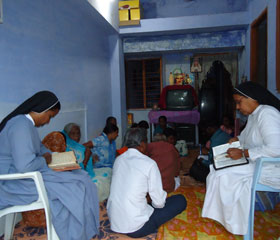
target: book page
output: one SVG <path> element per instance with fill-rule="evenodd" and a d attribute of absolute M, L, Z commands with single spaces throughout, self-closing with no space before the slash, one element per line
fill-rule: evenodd
<path fill-rule="evenodd" d="M 237 148 L 241 149 L 240 143 L 241 142 L 237 141 L 230 144 L 229 143 L 213 147 L 213 151 L 214 165 L 216 169 L 218 169 L 231 166 L 240 165 L 248 163 L 248 161 L 245 157 L 239 158 L 241 159 L 234 160 L 228 157 L 227 156 L 227 150 L 230 148 Z"/>
<path fill-rule="evenodd" d="M 229 143 L 220 145 L 215 147 L 213 147 L 213 155 L 214 157 L 218 157 L 219 159 L 219 155 L 223 154 L 227 155 L 225 154 L 229 148 L 237 148 L 241 149 L 240 143 L 239 141 L 235 141 L 230 144 Z"/>
<path fill-rule="evenodd" d="M 72 166 L 74 167 L 78 165 L 77 162 L 75 155 L 73 151 L 68 151 L 70 152 L 60 152 L 62 153 L 54 152 L 52 155 L 52 161 L 48 166 L 51 168 L 55 168 L 72 167 Z"/>

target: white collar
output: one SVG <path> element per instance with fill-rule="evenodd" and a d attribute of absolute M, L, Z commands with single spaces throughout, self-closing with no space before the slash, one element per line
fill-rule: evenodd
<path fill-rule="evenodd" d="M 258 113 L 261 108 L 262 105 L 260 105 L 250 114 L 254 115 Z"/>
<path fill-rule="evenodd" d="M 31 114 L 25 114 L 25 115 L 33 124 L 34 127 L 35 125 L 35 123 L 33 119 L 30 115 Z"/>

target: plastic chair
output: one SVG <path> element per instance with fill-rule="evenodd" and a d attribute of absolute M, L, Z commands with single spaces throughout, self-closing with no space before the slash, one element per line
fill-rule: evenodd
<path fill-rule="evenodd" d="M 31 203 L 26 205 L 19 205 L 13 206 L 0 210 L 0 218 L 6 215 L 5 224 L 4 240 L 8 240 L 13 238 L 13 233 L 15 225 L 16 214 L 19 212 L 23 212 L 27 211 L 40 209 L 44 209 L 45 213 L 47 230 L 47 240 L 59 240 L 51 221 L 51 216 L 48 199 L 41 173 L 37 171 L 35 172 L 31 172 L 20 174 L 10 174 L 0 175 L 0 180 L 8 180 L 25 179 L 30 178 L 34 180 L 38 194 L 38 198 L 37 201 Z"/>
<path fill-rule="evenodd" d="M 256 191 L 278 192 L 280 192 L 280 189 L 276 189 L 259 183 L 259 181 L 261 174 L 262 167 L 264 163 L 276 163 L 276 162 L 280 163 L 280 158 L 261 158 L 257 160 L 255 168 L 255 172 L 253 178 L 252 188 L 251 195 L 251 204 L 249 216 L 248 230 L 246 236 L 245 234 L 243 240 L 253 240 L 254 238 L 254 217 L 255 203 L 255 199 Z"/>

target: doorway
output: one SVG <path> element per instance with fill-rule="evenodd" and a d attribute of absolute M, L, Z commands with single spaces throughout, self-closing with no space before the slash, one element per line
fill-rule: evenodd
<path fill-rule="evenodd" d="M 251 65 L 250 80 L 258 83 L 264 87 L 267 88 L 267 9 L 265 9 L 257 19 L 252 22 L 251 27 L 251 50 L 250 61 Z"/>

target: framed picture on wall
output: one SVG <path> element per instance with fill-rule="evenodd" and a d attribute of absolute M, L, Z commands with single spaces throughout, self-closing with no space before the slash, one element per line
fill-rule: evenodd
<path fill-rule="evenodd" d="M 194 57 L 190 58 L 190 72 L 193 73 L 198 72 L 202 72 L 202 58 L 200 57 Z"/>
<path fill-rule="evenodd" d="M 3 21 L 3 13 L 2 0 L 0 0 L 0 23 L 4 22 Z"/>

